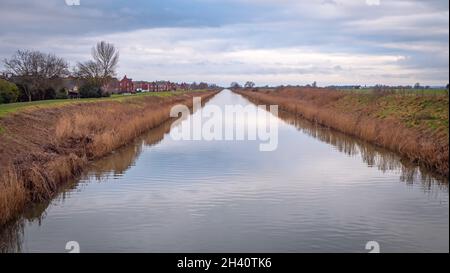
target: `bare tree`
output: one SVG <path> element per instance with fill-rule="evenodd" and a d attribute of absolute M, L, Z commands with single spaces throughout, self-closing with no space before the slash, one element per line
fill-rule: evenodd
<path fill-rule="evenodd" d="M 235 88 L 233 89 L 241 88 L 240 84 L 236 82 L 233 82 L 230 84 L 230 88 Z"/>
<path fill-rule="evenodd" d="M 105 79 L 109 77 L 114 77 L 117 66 L 119 59 L 119 53 L 116 49 L 114 45 L 101 40 L 92 50 L 92 55 L 95 61 L 100 67 L 102 71 L 102 75 L 101 76 Z"/>
<path fill-rule="evenodd" d="M 52 54 L 46 54 L 38 51 L 18 50 L 12 57 L 11 59 L 5 59 L 3 62 L 8 72 L 13 74 L 17 82 L 22 88 L 30 102 L 33 96 L 56 84 L 54 83 L 60 80 L 60 78 L 69 74 L 68 68 L 68 64 L 64 59 Z"/>
<path fill-rule="evenodd" d="M 11 73 L 16 76 L 15 80 L 22 88 L 30 102 L 32 98 L 33 81 L 32 80 L 33 74 L 37 74 L 38 53 L 36 52 L 24 51 L 18 50 L 15 54 L 11 59 L 4 59 L 3 63 L 4 63 L 7 72 Z"/>
<path fill-rule="evenodd" d="M 246 88 L 253 88 L 255 85 L 255 83 L 250 81 L 247 81 L 244 86 Z"/>
<path fill-rule="evenodd" d="M 96 46 L 92 48 L 92 54 L 93 60 L 88 61 L 83 63 L 78 63 L 75 73 L 77 76 L 88 80 L 89 82 L 98 86 L 102 86 L 108 83 L 109 80 L 115 76 L 118 63 L 119 59 L 119 53 L 113 44 L 108 43 L 104 41 L 100 41 L 102 42 L 98 42 Z"/>
<path fill-rule="evenodd" d="M 208 88 L 208 84 L 205 82 L 200 82 L 198 86 L 199 89 L 207 89 Z"/>
<path fill-rule="evenodd" d="M 98 86 L 102 85 L 102 70 L 100 66 L 96 62 L 92 61 L 88 61 L 83 63 L 78 63 L 74 74 L 78 77 L 81 78 L 88 80 L 91 83 Z"/>

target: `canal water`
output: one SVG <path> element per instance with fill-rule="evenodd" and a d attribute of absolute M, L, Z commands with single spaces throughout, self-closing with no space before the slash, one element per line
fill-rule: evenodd
<path fill-rule="evenodd" d="M 176 141 L 170 136 L 171 122 L 166 123 L 142 136 L 129 145 L 94 163 L 79 180 L 69 183 L 53 201 L 29 209 L 20 220 L 0 231 L 0 250 L 10 252 L 64 252 L 68 241 L 77 241 L 82 252 L 366 252 L 366 242 L 377 241 L 381 252 L 449 252 L 449 194 L 447 181 L 389 152 L 332 130 L 319 126 L 280 111 L 278 122 L 278 149 L 270 152 L 260 152 L 260 142 L 252 140 L 236 141 Z M 225 89 L 206 104 L 223 108 L 227 105 L 256 105 L 240 96 Z M 239 117 L 231 122 L 239 122 Z"/>

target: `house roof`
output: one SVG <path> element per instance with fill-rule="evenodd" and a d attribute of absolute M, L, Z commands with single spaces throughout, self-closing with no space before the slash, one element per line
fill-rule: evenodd
<path fill-rule="evenodd" d="M 132 79 L 131 78 L 127 78 L 126 74 L 123 79 L 120 81 L 132 81 Z"/>

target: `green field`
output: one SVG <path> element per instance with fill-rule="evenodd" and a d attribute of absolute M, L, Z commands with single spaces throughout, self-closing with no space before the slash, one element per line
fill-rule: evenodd
<path fill-rule="evenodd" d="M 449 97 L 440 93 L 437 94 L 419 95 L 392 94 L 380 96 L 375 96 L 370 93 L 358 93 L 356 90 L 352 95 L 346 96 L 339 100 L 336 104 L 342 111 L 363 113 L 374 118 L 397 120 L 411 128 L 415 128 L 430 129 L 435 132 L 439 131 L 448 135 L 449 125 Z"/>
<path fill-rule="evenodd" d="M 390 91 L 395 94 L 406 95 L 448 95 L 449 93 L 448 89 L 443 88 L 441 89 L 437 88 L 423 89 L 403 89 L 397 88 L 395 89 L 387 89 Z M 370 87 L 366 88 L 363 87 L 359 89 L 345 88 L 338 88 L 338 90 L 347 92 L 360 93 L 374 93 L 375 89 L 375 88 Z"/>

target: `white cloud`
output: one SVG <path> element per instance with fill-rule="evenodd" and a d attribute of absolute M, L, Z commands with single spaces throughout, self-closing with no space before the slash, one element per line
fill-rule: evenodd
<path fill-rule="evenodd" d="M 381 3 L 381 1 L 379 0 L 366 0 L 366 4 L 370 6 L 379 6 Z"/>
<path fill-rule="evenodd" d="M 239 41 L 232 38 L 228 39 L 224 33 L 237 32 L 245 26 L 236 27 L 191 29 L 181 28 L 139 30 L 132 32 L 112 34 L 100 37 L 116 44 L 121 49 L 121 62 L 120 73 L 131 75 L 136 79 L 145 79 L 149 80 L 164 79 L 183 81 L 206 81 L 215 82 L 226 85 L 235 80 L 243 81 L 251 79 L 260 84 L 303 84 L 317 81 L 323 85 L 339 83 L 355 83 L 364 84 L 387 83 L 409 84 L 425 78 L 419 78 L 421 71 L 402 67 L 400 63 L 408 57 L 394 54 L 351 53 L 345 52 L 324 52 L 312 46 L 302 46 L 259 49 L 243 41 Z M 92 44 L 98 38 L 92 38 Z M 392 75 L 386 78 L 386 74 Z"/>
<path fill-rule="evenodd" d="M 26 13 L 26 5 L 19 1 L 4 0 L 8 8 L 0 10 L 0 22 L 11 26 L 0 31 L 0 59 L 10 56 L 15 50 L 25 48 L 53 52 L 66 58 L 73 64 L 88 59 L 91 47 L 99 40 L 106 40 L 115 44 L 121 51 L 119 75 L 127 74 L 135 79 L 149 80 L 166 79 L 177 81 L 209 81 L 226 85 L 233 81 L 253 80 L 260 84 L 303 84 L 318 81 L 321 85 L 358 83 L 363 84 L 411 84 L 418 81 L 424 84 L 445 84 L 448 80 L 448 11 L 442 1 L 424 1 L 400 0 L 384 1 L 368 10 L 367 4 L 375 5 L 381 1 L 369 0 L 327 0 L 308 1 L 286 0 L 198 0 L 204 6 L 219 3 L 222 8 L 224 3 L 243 4 L 243 9 L 247 8 L 246 17 L 231 15 L 235 22 L 220 19 L 223 15 L 212 7 L 208 18 L 219 18 L 208 24 L 192 25 L 188 23 L 199 19 L 199 15 L 195 13 L 189 18 L 189 10 L 182 13 L 182 24 L 174 26 L 169 16 L 160 16 L 166 25 L 158 27 L 153 24 L 146 25 L 146 18 L 139 19 L 139 23 L 126 21 L 131 17 L 121 16 L 122 9 L 111 9 L 112 14 L 94 5 L 83 10 L 83 14 L 70 7 L 58 13 L 55 0 L 43 3 L 41 7 L 34 3 Z M 147 18 L 155 23 L 159 19 L 157 10 Z M 77 21 L 81 30 L 75 28 Z M 117 29 L 118 24 L 126 28 Z"/>

